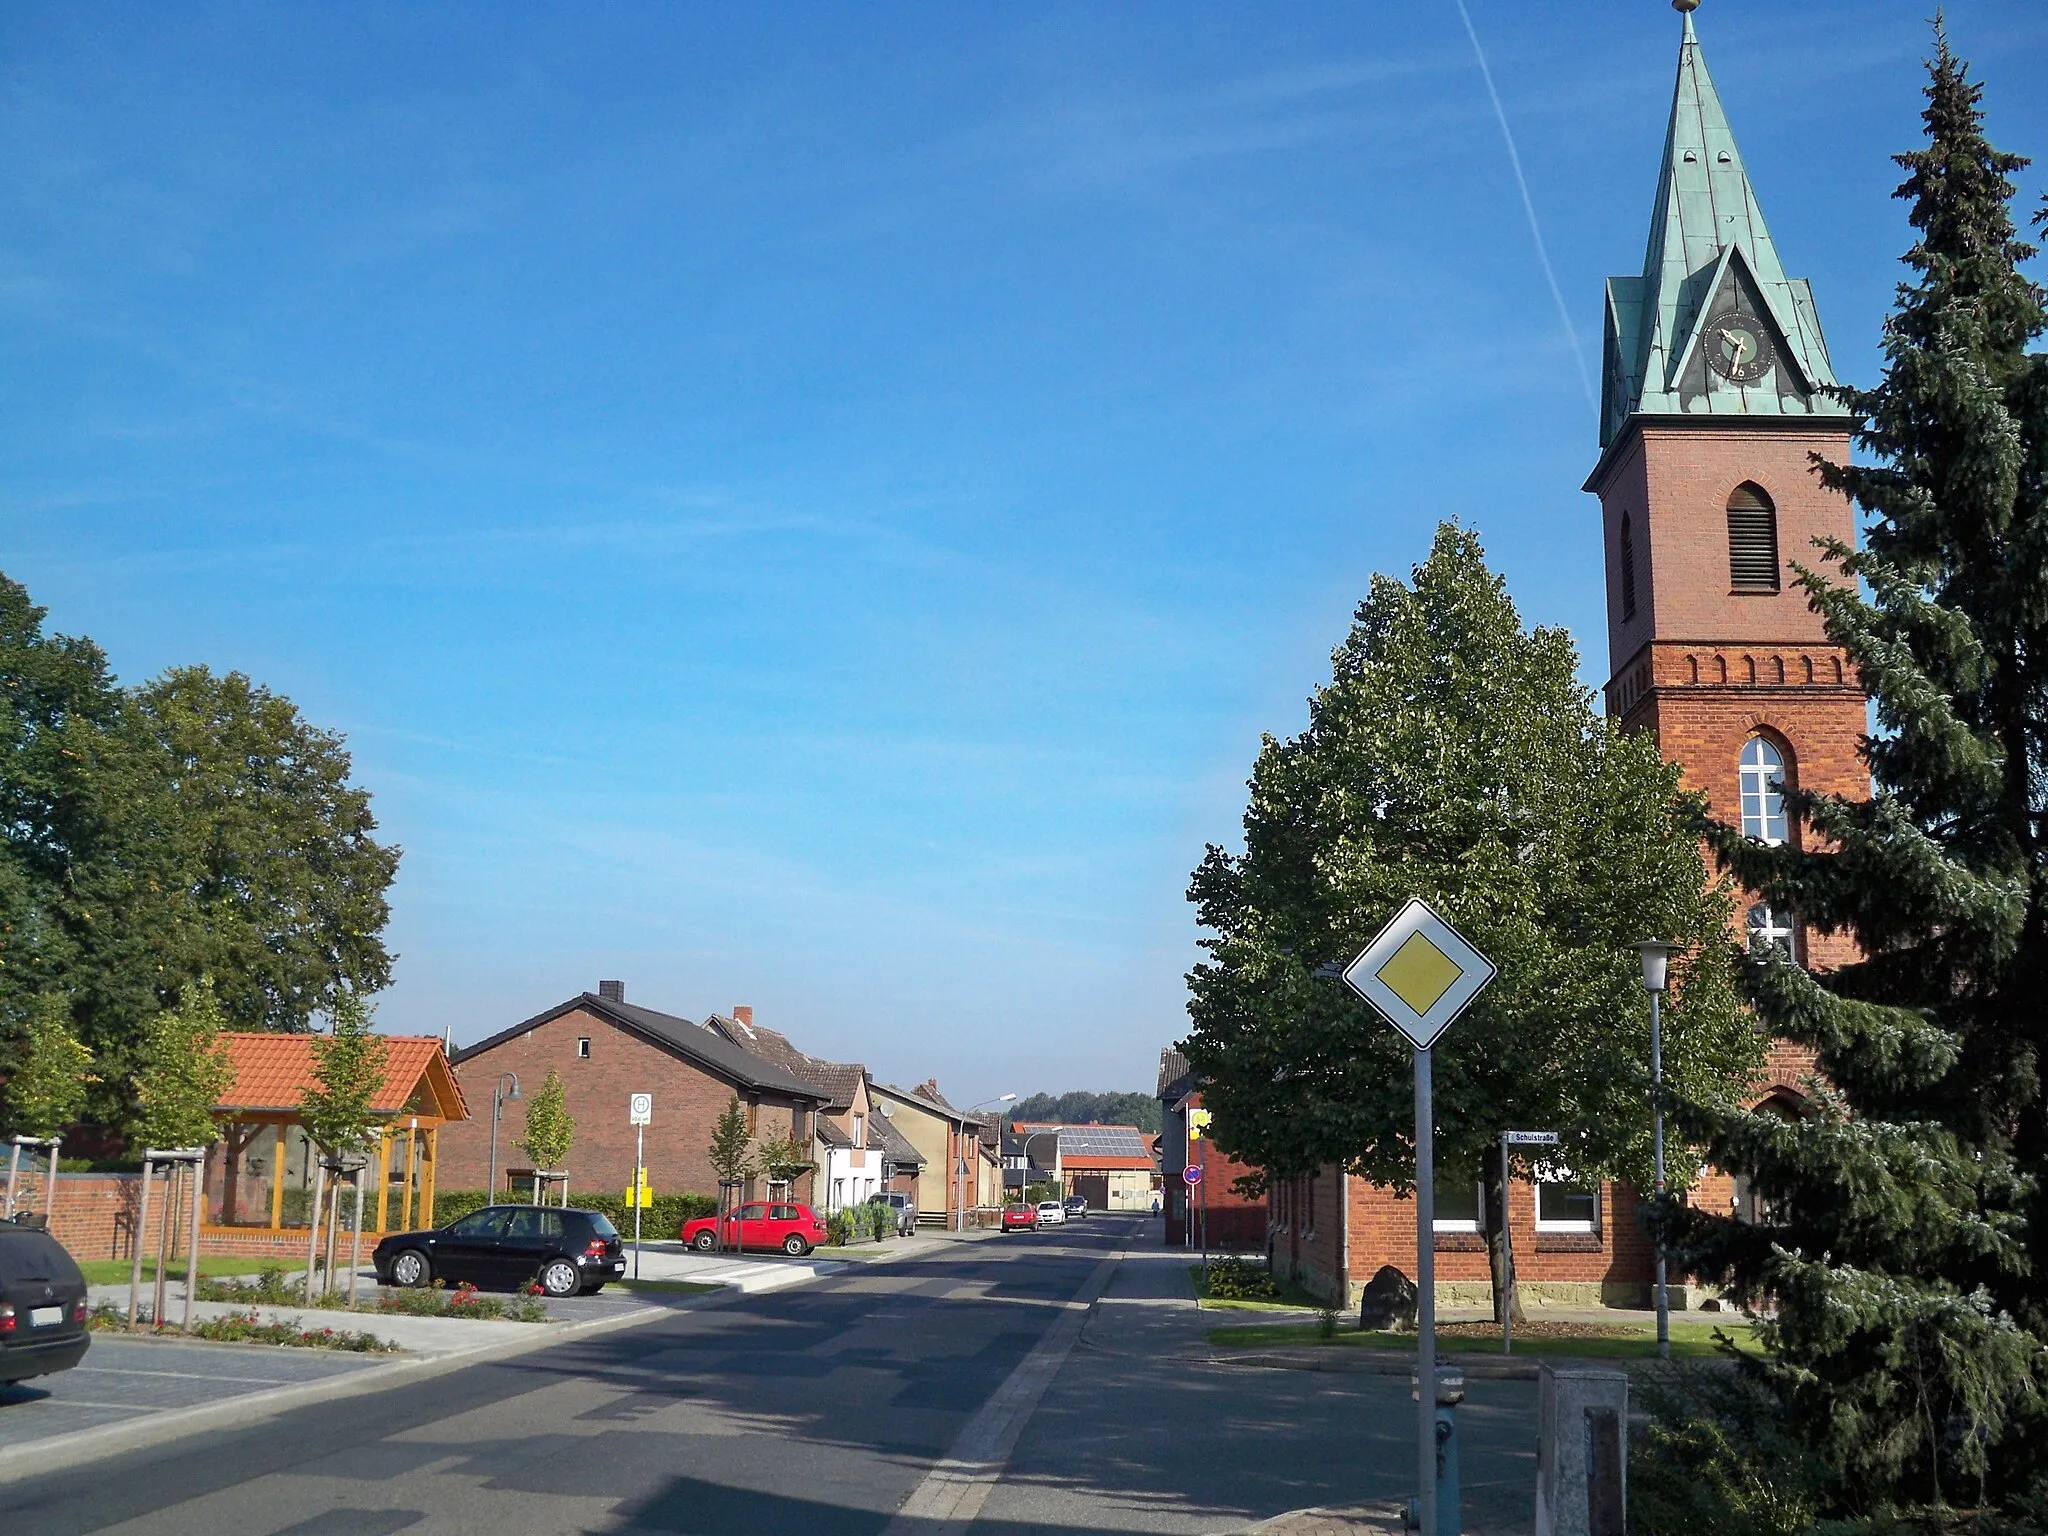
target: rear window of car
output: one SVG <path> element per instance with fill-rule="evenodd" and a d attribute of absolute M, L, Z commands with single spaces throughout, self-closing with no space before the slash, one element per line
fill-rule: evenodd
<path fill-rule="evenodd" d="M 0 1284 L 18 1284 L 33 1281 L 82 1282 L 82 1276 L 67 1251 L 54 1239 L 40 1231 L 0 1228 Z"/>
<path fill-rule="evenodd" d="M 597 1212 L 586 1213 L 592 1231 L 600 1238 L 613 1238 L 619 1235 L 616 1229 L 604 1214 Z"/>

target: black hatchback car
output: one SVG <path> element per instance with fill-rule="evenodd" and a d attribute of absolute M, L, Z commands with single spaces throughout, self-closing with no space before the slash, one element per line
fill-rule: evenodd
<path fill-rule="evenodd" d="M 86 1282 L 69 1253 L 47 1232 L 19 1222 L 0 1222 L 0 1383 L 10 1383 L 75 1367 L 88 1350 Z"/>
<path fill-rule="evenodd" d="M 376 1246 L 372 1258 L 380 1283 L 416 1288 L 440 1280 L 452 1284 L 466 1281 L 481 1288 L 520 1288 L 536 1282 L 548 1295 L 558 1297 L 593 1293 L 623 1274 L 625 1266 L 619 1234 L 604 1214 L 591 1210 L 523 1205 L 500 1205 L 481 1208 L 440 1229 L 390 1235 Z"/>

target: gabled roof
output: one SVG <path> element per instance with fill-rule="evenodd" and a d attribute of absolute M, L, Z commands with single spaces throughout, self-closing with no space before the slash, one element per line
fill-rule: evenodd
<path fill-rule="evenodd" d="M 795 1047 L 785 1034 L 744 1020 L 714 1013 L 707 1018 L 703 1027 L 753 1055 L 788 1072 L 825 1094 L 825 1108 L 835 1110 L 850 1108 L 855 1101 L 856 1090 L 867 1074 L 864 1065 L 853 1063 L 835 1063 L 813 1057 Z"/>
<path fill-rule="evenodd" d="M 924 1158 L 905 1136 L 892 1125 L 886 1116 L 876 1115 L 870 1119 L 868 1126 L 869 1145 L 880 1148 L 886 1161 L 900 1168 L 924 1167 Z"/>
<path fill-rule="evenodd" d="M 1176 1047 L 1170 1046 L 1161 1050 L 1155 1098 L 1175 1103 L 1194 1087 L 1194 1075 L 1183 1052 Z"/>
<path fill-rule="evenodd" d="M 460 1065 L 522 1034 L 578 1009 L 600 1018 L 739 1087 L 820 1102 L 824 1094 L 791 1073 L 731 1044 L 719 1035 L 688 1020 L 585 992 L 492 1036 L 456 1051 L 450 1059 Z"/>
<path fill-rule="evenodd" d="M 992 1114 L 962 1111 L 949 1104 L 938 1091 L 934 1082 L 928 1082 L 909 1090 L 870 1079 L 871 1091 L 879 1091 L 900 1101 L 921 1107 L 951 1121 L 980 1126 L 997 1117 Z"/>
<path fill-rule="evenodd" d="M 218 1045 L 235 1075 L 214 1108 L 216 1113 L 290 1113 L 302 1108 L 305 1093 L 315 1085 L 314 1036 L 299 1034 L 223 1032 Z M 385 1036 L 386 1054 L 383 1080 L 369 1102 L 373 1113 L 387 1117 L 413 1113 L 446 1121 L 466 1121 L 469 1112 L 438 1037 Z"/>
<path fill-rule="evenodd" d="M 1843 417 L 1847 409 L 1820 392 L 1836 383 L 1807 280 L 1787 278 L 1686 12 L 1674 96 L 1642 275 L 1609 279 L 1605 322 L 1601 445 L 1608 448 L 1635 415 Z M 1739 384 L 1710 373 L 1698 355 L 1700 334 L 1707 321 L 1731 306 L 1751 311 L 1771 329 L 1778 365 L 1752 383 Z"/>

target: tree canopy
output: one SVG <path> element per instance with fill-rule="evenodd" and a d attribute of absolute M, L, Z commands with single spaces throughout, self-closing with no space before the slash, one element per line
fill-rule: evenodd
<path fill-rule="evenodd" d="M 322 1150 L 337 1157 L 364 1153 L 374 1140 L 377 1118 L 370 1107 L 384 1080 L 389 1050 L 386 1039 L 372 1030 L 372 1009 L 359 995 L 348 991 L 335 1000 L 330 1031 L 313 1037 L 314 1085 L 303 1094 L 300 1119 L 308 1137 Z"/>
<path fill-rule="evenodd" d="M 558 1072 L 550 1067 L 540 1087 L 527 1102 L 523 1136 L 517 1145 L 528 1154 L 537 1169 L 549 1171 L 563 1170 L 574 1140 L 576 1125 L 566 1106 L 565 1086 Z"/>
<path fill-rule="evenodd" d="M 185 996 L 174 1006 L 152 1014 L 145 1028 L 145 1065 L 138 1087 L 134 1139 L 145 1147 L 176 1148 L 210 1145 L 220 1134 L 212 1111 L 233 1082 L 233 1068 L 218 1048 L 224 1018 L 209 978 L 203 976 L 187 985 Z"/>
<path fill-rule="evenodd" d="M 1080 1125 L 1132 1125 L 1147 1133 L 1159 1133 L 1162 1123 L 1161 1106 L 1153 1095 L 1137 1092 L 1072 1090 L 1058 1094 L 1040 1093 L 1022 1098 L 1010 1107 L 1009 1116 L 1012 1120 Z"/>
<path fill-rule="evenodd" d="M 1874 1513 L 1984 1491 L 1994 1503 L 2048 1479 L 2042 1340 L 2048 1340 L 2048 1019 L 2041 1002 L 2048 971 L 2048 357 L 2029 349 L 2048 327 L 2043 291 L 2018 270 L 2032 256 L 2008 210 L 2021 158 L 1994 150 L 1984 135 L 1979 91 L 1937 27 L 1921 148 L 1898 157 L 1916 239 L 1884 335 L 1885 374 L 1875 389 L 1846 391 L 1867 463 L 1818 465 L 1823 483 L 1850 496 L 1869 518 L 1863 550 L 1832 545 L 1799 575 L 1831 638 L 1852 655 L 1874 704 L 1878 730 L 1864 745 L 1876 792 L 1868 801 L 1786 790 L 1805 835 L 1771 848 L 1716 827 L 1716 847 L 1745 885 L 1795 913 L 1808 931 L 1852 935 L 1863 958 L 1823 976 L 1771 948 L 1749 957 L 1742 986 L 1769 1028 L 1816 1051 L 1821 1071 L 1804 1114 L 1790 1119 L 1705 1099 L 1687 1107 L 1689 1133 L 1757 1193 L 1757 1221 L 1686 1213 L 1688 1262 L 1741 1295 L 1775 1300 L 1768 1361 L 1745 1366 L 1773 1396 L 1780 1421 L 1822 1468 L 1814 1514 Z"/>
<path fill-rule="evenodd" d="M 89 640 L 51 633 L 23 586 L 0 575 L 0 1035 L 19 1031 L 45 995 L 62 998 L 73 1031 L 93 1053 L 101 1078 L 87 1112 L 111 1124 L 129 1118 L 133 1085 L 145 1062 L 147 1021 L 205 973 L 230 1028 L 303 1030 L 346 991 L 374 991 L 389 983 L 391 960 L 380 939 L 399 851 L 376 842 L 367 793 L 349 782 L 351 762 L 340 737 L 309 725 L 289 702 L 238 674 L 179 667 L 135 689 L 118 687 L 102 651 Z"/>
<path fill-rule="evenodd" d="M 1496 964 L 1499 978 L 1434 1047 L 1439 1181 L 1496 1184 L 1495 1137 L 1509 1127 L 1558 1130 L 1561 1164 L 1580 1177 L 1620 1176 L 1649 1187 L 1648 1015 L 1634 942 L 1654 934 L 1684 947 L 1665 1024 L 1667 1077 L 1701 1088 L 1747 1084 L 1760 1066 L 1761 1044 L 1732 994 L 1727 896 L 1708 875 L 1688 804 L 1652 740 L 1623 734 L 1596 714 L 1564 631 L 1525 628 L 1471 531 L 1445 523 L 1411 585 L 1376 577 L 1299 737 L 1266 741 L 1253 770 L 1241 855 L 1212 846 L 1191 883 L 1210 958 L 1192 971 L 1188 1060 L 1202 1074 L 1215 1140 L 1240 1159 L 1285 1177 L 1336 1163 L 1397 1190 L 1413 1187 L 1411 1048 L 1327 968 L 1350 961 L 1411 895 L 1424 898 Z"/>

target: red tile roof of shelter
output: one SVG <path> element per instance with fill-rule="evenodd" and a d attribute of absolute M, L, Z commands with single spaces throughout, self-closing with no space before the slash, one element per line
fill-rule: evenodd
<path fill-rule="evenodd" d="M 221 1034 L 220 1046 L 234 1069 L 234 1078 L 215 1107 L 215 1113 L 252 1112 L 292 1113 L 301 1107 L 305 1093 L 314 1083 L 313 1036 L 296 1034 L 230 1032 Z M 461 1089 L 448 1065 L 439 1037 L 385 1036 L 387 1051 L 384 1080 L 370 1102 L 372 1113 L 392 1116 L 409 1112 L 447 1122 L 469 1119 Z"/>

